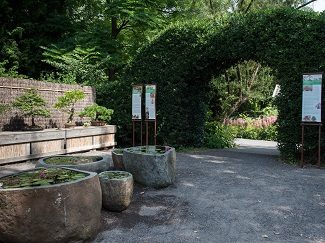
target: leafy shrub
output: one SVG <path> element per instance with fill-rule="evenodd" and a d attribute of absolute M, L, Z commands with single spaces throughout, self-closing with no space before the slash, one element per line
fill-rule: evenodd
<path fill-rule="evenodd" d="M 233 147 L 234 145 L 234 138 L 235 138 L 233 130 L 229 127 L 221 123 L 215 122 L 206 122 L 205 126 L 204 141 L 204 145 L 209 148 L 226 148 Z"/>
<path fill-rule="evenodd" d="M 107 123 L 109 123 L 111 119 L 112 113 L 113 115 L 113 110 L 96 104 L 92 104 L 92 105 L 85 107 L 83 111 L 81 112 L 80 112 L 79 116 L 84 116 L 89 117 L 93 120 L 91 121 L 103 121 Z"/>

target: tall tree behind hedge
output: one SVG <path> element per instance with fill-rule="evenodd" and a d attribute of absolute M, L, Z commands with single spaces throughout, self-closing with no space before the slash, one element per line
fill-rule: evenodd
<path fill-rule="evenodd" d="M 175 0 L 144 1 L 136 0 L 108 0 L 106 1 L 76 1 L 75 9 L 71 12 L 74 25 L 83 26 L 82 28 L 78 27 L 78 31 L 61 42 L 56 43 L 56 47 L 49 47 L 47 53 L 52 51 L 49 49 L 60 49 L 56 59 L 59 60 L 61 54 L 68 55 L 68 53 L 73 53 L 76 48 L 85 50 L 93 47 L 95 51 L 99 53 L 99 61 L 102 68 L 106 70 L 106 74 L 110 80 L 114 80 L 121 72 L 125 66 L 134 56 L 140 47 L 147 43 L 149 38 L 167 23 L 174 11 L 177 4 Z M 50 57 L 46 54 L 45 58 L 47 62 L 51 61 L 46 58 Z M 57 70 L 65 72 L 56 65 Z"/>
<path fill-rule="evenodd" d="M 41 61 L 41 57 L 42 51 L 39 47 L 59 40 L 65 34 L 71 30 L 71 25 L 68 17 L 66 13 L 67 0 L 50 0 L 44 1 L 26 0 L 22 1 L 16 0 L 0 0 L 0 7 L 1 11 L 0 18 L 0 60 L 6 60 L 5 67 L 8 71 L 13 68 L 17 70 L 22 74 L 37 78 L 40 72 L 46 67 Z"/>

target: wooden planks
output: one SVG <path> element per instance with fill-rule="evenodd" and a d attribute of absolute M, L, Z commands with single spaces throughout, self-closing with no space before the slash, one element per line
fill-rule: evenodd
<path fill-rule="evenodd" d="M 101 148 L 112 147 L 116 145 L 115 139 L 116 127 L 117 126 L 111 125 L 100 127 L 83 127 L 72 129 L 50 129 L 41 131 L 29 132 L 4 132 L 0 133 L 0 164 L 4 164 L 21 161 L 38 158 L 46 156 L 76 152 L 84 151 Z"/>

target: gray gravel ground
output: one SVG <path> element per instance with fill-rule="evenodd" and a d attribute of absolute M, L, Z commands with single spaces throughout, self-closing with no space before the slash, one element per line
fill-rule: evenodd
<path fill-rule="evenodd" d="M 177 179 L 175 184 L 167 188 L 158 190 L 146 188 L 136 185 L 133 201 L 128 209 L 121 213 L 108 212 L 103 210 L 102 219 L 102 231 L 93 242 L 174 242 L 290 242 L 294 243 L 305 242 L 325 243 L 325 170 L 313 168 L 301 169 L 293 165 L 282 164 L 275 156 L 244 153 L 231 150 L 209 150 L 200 152 L 182 153 L 177 154 Z"/>
<path fill-rule="evenodd" d="M 218 242 L 222 243 L 231 242 L 290 242 L 295 243 L 304 242 L 325 243 L 325 170 L 311 167 L 301 169 L 294 165 L 283 164 L 276 156 L 277 152 L 274 146 L 267 143 L 241 140 L 239 149 L 219 150 L 210 150 L 177 154 L 177 178 L 174 185 L 159 190 L 146 188 L 136 184 L 132 203 L 128 209 L 119 214 L 102 210 L 102 228 L 100 234 L 94 239 L 92 243 L 121 242 L 174 242 Z M 32 163 L 0 166 L 0 175 L 34 166 Z"/>

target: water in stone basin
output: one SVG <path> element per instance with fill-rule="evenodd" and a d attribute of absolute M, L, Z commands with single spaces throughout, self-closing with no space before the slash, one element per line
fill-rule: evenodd
<path fill-rule="evenodd" d="M 46 169 L 42 168 L 43 169 L 37 169 L 16 174 L 0 178 L 0 189 L 18 188 L 31 187 L 47 185 L 51 185 L 63 183 L 80 179 L 85 177 L 89 174 L 61 168 L 50 168 Z"/>
<path fill-rule="evenodd" d="M 171 148 L 167 146 L 140 146 L 138 147 L 134 147 L 128 148 L 126 149 L 130 152 L 140 153 L 156 155 L 163 154 L 169 150 Z"/>

